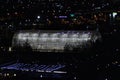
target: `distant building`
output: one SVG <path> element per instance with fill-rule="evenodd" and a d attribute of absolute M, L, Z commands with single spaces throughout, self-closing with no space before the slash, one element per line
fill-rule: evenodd
<path fill-rule="evenodd" d="M 66 50 L 71 51 L 77 48 L 78 49 L 86 48 L 91 46 L 92 44 L 93 43 L 100 39 L 101 37 L 101 35 L 100 34 L 96 32 L 84 31 L 62 31 L 49 30 L 41 31 L 43 30 L 37 31 L 28 30 L 24 31 L 20 31 L 14 34 L 14 36 L 12 42 L 12 47 L 21 46 L 19 47 L 24 47 L 26 43 L 29 44 L 29 45 L 33 50 L 43 52 L 62 52 Z"/>

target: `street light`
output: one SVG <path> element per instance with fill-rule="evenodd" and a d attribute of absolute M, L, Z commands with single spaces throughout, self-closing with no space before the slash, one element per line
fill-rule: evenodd
<path fill-rule="evenodd" d="M 40 19 L 42 17 L 38 16 L 37 15 L 37 19 Z"/>

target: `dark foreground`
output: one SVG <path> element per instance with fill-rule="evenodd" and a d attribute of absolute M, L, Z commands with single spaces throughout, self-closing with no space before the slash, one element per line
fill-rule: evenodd
<path fill-rule="evenodd" d="M 119 32 L 117 32 L 113 34 L 105 33 L 102 35 L 103 39 L 103 41 L 94 45 L 91 49 L 82 51 L 82 52 L 77 53 L 73 52 L 55 53 L 42 53 L 27 51 L 29 52 L 13 52 L 7 53 L 5 52 L 0 54 L 0 64 L 2 65 L 5 63 L 11 62 L 14 63 L 19 62 L 17 63 L 32 64 L 30 65 L 35 64 L 43 65 L 41 64 L 48 65 L 54 65 L 59 64 L 64 65 L 66 66 L 62 69 L 60 70 L 67 72 L 66 74 L 62 74 L 63 77 L 58 76 L 58 75 L 55 77 L 51 77 L 51 73 L 49 76 L 48 73 L 40 73 L 28 71 L 28 72 L 16 70 L 0 70 L 0 80 L 41 80 L 39 79 L 44 80 L 89 80 L 119 80 L 120 78 L 119 73 L 120 75 L 120 63 L 119 38 Z M 55 75 L 57 74 L 52 74 L 52 76 Z M 44 77 L 43 77 L 44 75 L 48 75 Z M 8 72 L 9 74 L 9 75 L 7 74 Z M 18 54 L 19 53 L 21 54 Z M 43 76 L 40 76 L 41 75 Z"/>

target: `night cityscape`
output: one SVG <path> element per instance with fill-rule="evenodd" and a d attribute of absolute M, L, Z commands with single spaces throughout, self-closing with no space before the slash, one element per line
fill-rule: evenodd
<path fill-rule="evenodd" d="M 119 42 L 120 40 L 119 36 L 120 32 L 120 0 L 0 0 L 0 80 L 120 80 L 120 46 Z"/>

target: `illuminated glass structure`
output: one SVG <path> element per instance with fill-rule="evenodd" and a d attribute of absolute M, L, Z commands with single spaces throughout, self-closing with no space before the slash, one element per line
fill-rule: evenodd
<path fill-rule="evenodd" d="M 26 42 L 33 50 L 43 52 L 54 52 L 52 51 L 58 52 L 62 52 L 67 49 L 68 50 L 72 50 L 76 48 L 81 49 L 85 47 L 88 47 L 92 45 L 92 43 L 97 42 L 95 41 L 101 39 L 101 37 L 100 33 L 91 31 L 59 31 L 55 30 L 57 31 L 53 30 L 54 31 L 46 30 L 33 31 L 27 30 L 29 31 L 20 31 L 14 34 L 13 41 L 12 40 L 12 45 L 13 47 L 18 46 L 22 47 L 25 46 Z"/>

